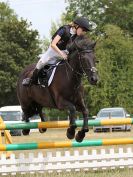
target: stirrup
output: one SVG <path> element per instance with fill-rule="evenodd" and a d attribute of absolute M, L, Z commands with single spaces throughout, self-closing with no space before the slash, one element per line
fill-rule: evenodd
<path fill-rule="evenodd" d="M 29 78 L 25 78 L 24 80 L 23 78 L 22 85 L 27 86 L 29 86 L 31 83 L 31 79 Z"/>
<path fill-rule="evenodd" d="M 43 80 L 45 87 L 48 87 L 48 80 L 47 79 L 43 79 Z"/>

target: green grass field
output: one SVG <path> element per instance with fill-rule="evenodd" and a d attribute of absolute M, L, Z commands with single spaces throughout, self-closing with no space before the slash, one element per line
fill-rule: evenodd
<path fill-rule="evenodd" d="M 64 173 L 66 172 L 62 173 L 49 173 L 51 174 L 46 173 L 40 174 L 41 173 L 31 174 L 25 174 L 23 175 L 17 174 L 16 177 L 54 177 L 52 176 L 57 177 L 115 177 L 113 176 L 118 177 L 132 177 L 133 175 L 133 170 L 131 169 L 117 169 L 115 170 L 111 170 L 101 171 L 97 171 L 95 172 L 91 171 L 83 172 L 85 171 L 77 172 L 68 172 Z M 7 177 L 11 177 L 13 176 L 9 176 Z"/>
<path fill-rule="evenodd" d="M 23 176 L 24 177 L 41 177 L 45 176 L 46 177 L 50 177 L 54 176 L 55 177 L 59 176 L 64 177 L 81 177 L 79 176 L 86 177 L 102 177 L 106 176 L 111 177 L 115 176 L 116 177 L 125 177 L 132 177 L 133 175 L 133 170 L 128 168 L 126 169 L 121 169 L 111 170 L 99 171 L 93 172 L 95 171 L 79 172 L 70 172 L 58 173 L 60 174 L 55 173 L 47 174 L 49 173 L 41 174 L 28 174 L 22 175 L 18 174 L 17 177 L 19 176 L 19 177 Z M 37 142 L 48 141 L 61 141 L 68 140 L 66 136 L 66 129 L 48 129 L 46 133 L 41 134 L 38 132 L 33 132 L 28 136 L 14 136 L 12 137 L 13 141 L 13 143 Z M 132 147 L 133 149 L 133 145 L 122 145 L 116 146 L 107 146 L 93 147 L 73 148 L 56 149 L 38 150 L 27 150 L 23 151 L 23 152 L 26 156 L 30 152 L 32 152 L 36 154 L 41 151 L 45 155 L 46 152 L 48 151 L 52 151 L 53 153 L 56 151 L 63 151 L 61 152 L 68 150 L 72 152 L 78 149 L 81 153 L 84 149 L 88 149 L 91 153 L 91 150 L 96 149 L 97 149 L 99 152 L 101 148 L 103 148 L 107 150 L 107 153 L 110 148 L 115 148 L 116 152 L 117 151 L 119 147 L 127 148 L 128 147 Z M 85 140 L 86 139 L 90 140 L 91 139 L 110 138 L 121 138 L 132 137 L 132 131 L 130 132 L 118 132 L 98 133 L 94 133 L 92 129 L 86 134 Z M 20 152 L 22 153 L 22 151 L 15 151 L 13 152 L 18 156 Z"/>

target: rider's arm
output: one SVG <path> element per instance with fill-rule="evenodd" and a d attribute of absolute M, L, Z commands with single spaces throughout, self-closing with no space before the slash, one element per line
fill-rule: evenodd
<path fill-rule="evenodd" d="M 59 55 L 65 59 L 67 59 L 67 55 L 58 48 L 57 44 L 61 38 L 61 37 L 58 33 L 53 40 L 52 39 L 51 46 Z"/>

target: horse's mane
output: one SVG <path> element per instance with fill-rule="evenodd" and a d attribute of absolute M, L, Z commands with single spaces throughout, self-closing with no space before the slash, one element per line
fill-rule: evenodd
<path fill-rule="evenodd" d="M 84 50 L 93 50 L 95 46 L 96 42 L 92 42 L 88 37 L 89 36 L 83 35 L 81 36 L 77 36 L 74 41 L 68 44 L 67 46 L 67 50 L 70 52 L 75 50 L 78 49 L 79 51 Z"/>
<path fill-rule="evenodd" d="M 75 40 L 75 42 L 78 46 L 80 48 L 85 48 L 83 47 L 87 46 L 93 42 L 87 37 L 89 36 L 85 36 L 81 35 L 83 36 L 77 36 Z"/>

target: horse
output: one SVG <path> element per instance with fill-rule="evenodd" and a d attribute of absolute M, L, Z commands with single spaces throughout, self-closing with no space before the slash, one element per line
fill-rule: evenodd
<path fill-rule="evenodd" d="M 91 85 L 96 85 L 98 80 L 98 73 L 96 67 L 96 58 L 94 52 L 95 44 L 97 43 L 91 41 L 87 36 L 76 37 L 76 39 L 66 47 L 69 52 L 68 59 L 56 68 L 56 70 L 53 81 L 49 87 L 43 87 L 40 85 L 31 85 L 30 87 L 22 86 L 22 80 L 31 75 L 31 74 L 35 68 L 35 64 L 30 65 L 25 68 L 20 75 L 17 84 L 17 96 L 23 111 L 23 121 L 29 122 L 29 118 L 35 114 L 39 114 L 42 122 L 46 122 L 45 116 L 42 112 L 42 108 L 53 108 L 61 110 L 69 110 L 69 127 L 66 133 L 68 139 L 74 139 L 80 143 L 85 137 L 85 133 L 89 131 L 88 124 L 88 110 L 85 104 L 84 97 L 84 91 L 82 81 L 83 75 L 86 75 L 87 79 Z M 76 124 L 75 122 L 76 118 L 76 111 L 82 112 L 83 118 L 83 125 L 75 136 Z M 23 129 L 22 131 L 24 135 L 28 135 L 31 129 Z M 44 128 L 39 130 L 42 133 L 46 131 Z"/>

